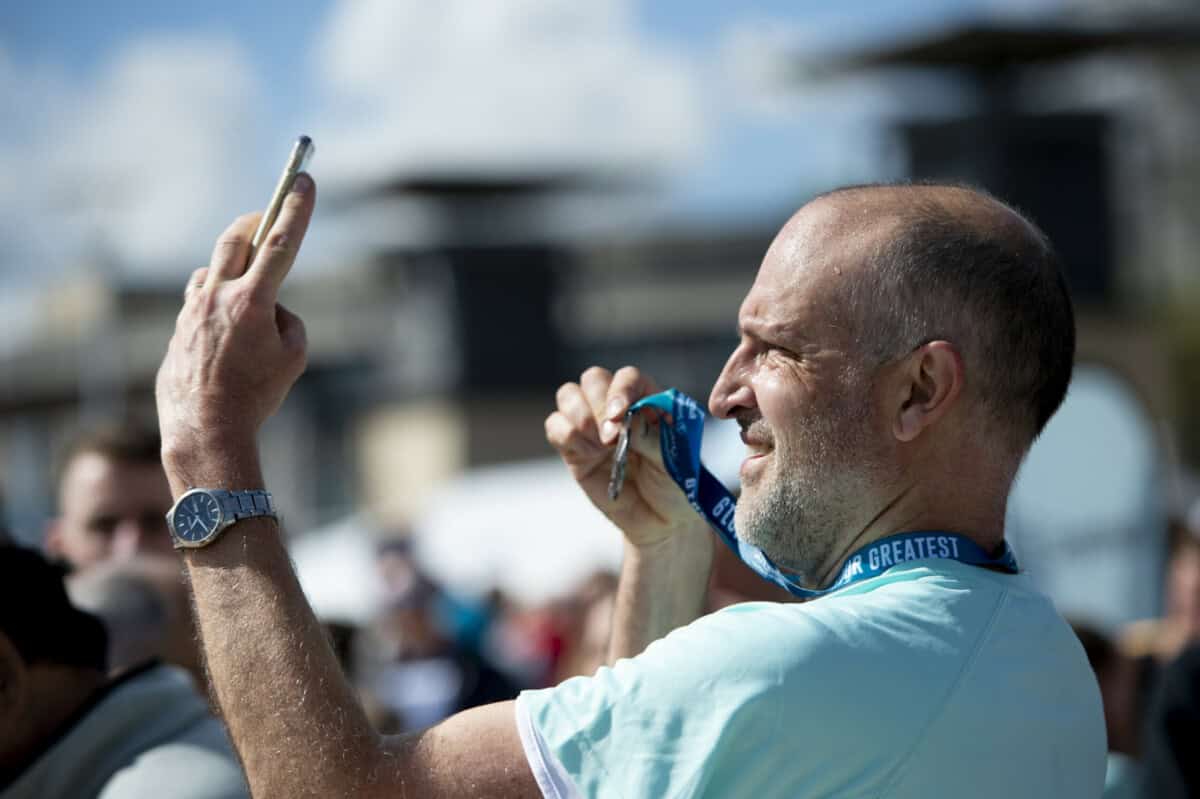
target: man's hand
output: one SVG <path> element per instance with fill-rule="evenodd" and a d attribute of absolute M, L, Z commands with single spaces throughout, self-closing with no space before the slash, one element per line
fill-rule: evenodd
<path fill-rule="evenodd" d="M 582 374 L 579 382 L 561 385 L 556 396 L 557 410 L 544 421 L 547 439 L 558 451 L 573 476 L 593 503 L 623 531 L 630 544 L 639 548 L 651 547 L 681 535 L 696 534 L 707 535 L 705 522 L 688 503 L 682 491 L 665 469 L 661 456 L 658 411 L 645 409 L 633 421 L 630 437 L 630 451 L 625 481 L 617 500 L 609 500 L 608 487 L 615 448 L 622 422 L 629 407 L 640 398 L 660 391 L 654 381 L 633 367 L 624 367 L 614 374 L 600 367 L 591 367 Z"/>
<path fill-rule="evenodd" d="M 634 401 L 659 391 L 653 380 L 629 366 L 614 374 L 595 366 L 584 372 L 579 382 L 562 385 L 557 394 L 557 409 L 545 422 L 547 439 L 556 447 L 572 474 L 594 504 L 625 533 L 626 547 L 614 610 L 607 662 L 640 654 L 649 643 L 694 620 L 703 611 L 713 554 L 712 538 L 703 519 L 688 503 L 684 494 L 663 467 L 657 411 L 643 410 L 631 429 L 629 458 L 625 482 L 616 501 L 608 498 L 608 485 L 616 441 L 627 410 Z"/>
<path fill-rule="evenodd" d="M 268 237 L 250 265 L 246 261 L 259 214 L 242 215 L 219 238 L 208 267 L 195 271 L 187 286 L 184 303 L 156 382 L 156 397 L 163 440 L 164 460 L 175 493 L 206 481 L 209 465 L 203 461 L 213 455 L 244 457 L 247 471 L 257 471 L 256 437 L 261 424 L 276 411 L 305 366 L 306 337 L 302 321 L 277 303 L 278 289 L 293 264 L 314 208 L 315 187 L 309 175 L 298 176 Z"/>

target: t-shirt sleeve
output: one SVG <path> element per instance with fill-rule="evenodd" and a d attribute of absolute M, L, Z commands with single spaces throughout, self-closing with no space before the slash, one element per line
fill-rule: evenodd
<path fill-rule="evenodd" d="M 544 799 L 583 799 L 578 791 L 558 760 L 550 751 L 540 733 L 531 721 L 526 701 L 519 696 L 515 703 L 516 721 L 521 742 L 526 758 Z"/>
<path fill-rule="evenodd" d="M 519 700 L 549 759 L 563 771 L 583 797 L 676 797 L 705 795 L 760 795 L 759 786 L 768 785 L 775 753 L 796 761 L 795 752 L 804 750 L 808 733 L 786 728 L 782 721 L 796 702 L 812 704 L 814 697 L 800 697 L 786 678 L 787 668 L 805 665 L 795 646 L 789 646 L 790 662 L 786 664 L 758 639 L 771 634 L 749 617 L 722 611 L 678 630 L 650 645 L 643 654 L 599 669 L 594 676 L 570 678 L 554 688 L 523 692 Z"/>

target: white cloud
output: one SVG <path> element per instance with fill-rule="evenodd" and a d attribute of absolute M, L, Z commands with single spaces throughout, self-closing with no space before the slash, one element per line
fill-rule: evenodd
<path fill-rule="evenodd" d="M 253 114 L 260 92 L 247 60 L 233 40 L 208 37 L 160 37 L 132 41 L 100 68 L 94 79 L 71 82 L 60 72 L 38 67 L 23 67 L 0 57 L 0 99 L 22 123 L 18 134 L 0 139 L 0 166 L 7 178 L 0 189 L 0 213 L 16 234 L 0 253 L 0 267 L 21 268 L 36 260 L 38 268 L 71 267 L 70 260 L 109 259 L 126 273 L 149 274 L 179 271 L 182 263 L 206 257 L 216 233 L 231 219 L 230 200 L 242 196 L 261 132 Z"/>
<path fill-rule="evenodd" d="M 297 91 L 295 115 L 319 143 L 315 172 L 326 188 L 354 180 L 374 180 L 406 169 L 504 171 L 609 168 L 643 173 L 683 166 L 705 146 L 706 129 L 694 67 L 683 57 L 638 33 L 630 0 L 518 0 L 502 3 L 347 0 L 336 3 L 312 39 L 321 44 L 310 56 L 316 91 Z M 0 281 L 24 280 L 108 262 L 124 275 L 177 276 L 206 257 L 215 235 L 238 212 L 262 203 L 282 156 L 276 123 L 264 111 L 264 91 L 240 41 L 225 36 L 140 34 L 86 73 L 76 74 L 59 65 L 19 63 L 0 49 L 0 106 L 11 114 L 0 128 Z M 323 253 L 320 234 L 307 248 L 310 257 Z"/>
<path fill-rule="evenodd" d="M 730 26 L 721 39 L 719 80 L 725 83 L 730 113 L 753 120 L 771 122 L 804 119 L 816 128 L 949 111 L 964 102 L 963 90 L 935 75 L 916 72 L 889 72 L 881 69 L 853 71 L 837 67 L 838 60 L 858 50 L 891 43 L 896 31 L 886 36 L 878 31 L 868 36 L 861 32 L 831 37 L 839 44 L 831 46 L 829 32 L 823 27 L 774 19 L 751 19 Z M 929 24 L 921 26 L 910 21 L 909 25 L 928 32 Z"/>
<path fill-rule="evenodd" d="M 348 177 L 371 177 L 373 170 L 570 168 L 602 166 L 621 169 L 670 168 L 684 164 L 703 148 L 706 133 L 694 71 L 683 57 L 638 35 L 629 0 L 514 0 L 502 3 L 481 3 L 468 0 L 342 0 L 330 16 L 315 63 L 331 105 L 322 158 L 327 170 Z"/>

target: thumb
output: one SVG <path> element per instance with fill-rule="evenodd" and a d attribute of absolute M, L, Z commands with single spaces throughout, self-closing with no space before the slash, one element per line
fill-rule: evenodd
<path fill-rule="evenodd" d="M 661 412 L 653 408 L 644 408 L 637 412 L 631 421 L 630 434 L 630 449 L 646 459 L 660 469 L 664 468 L 661 447 L 661 425 L 666 423 Z"/>

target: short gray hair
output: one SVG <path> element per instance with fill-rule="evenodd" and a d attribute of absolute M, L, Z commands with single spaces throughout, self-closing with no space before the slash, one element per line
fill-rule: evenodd
<path fill-rule="evenodd" d="M 1075 324 L 1072 304 L 1056 252 L 1047 236 L 1024 215 L 977 189 L 955 184 L 918 184 L 964 191 L 1000 210 L 1006 210 L 1007 224 L 982 224 L 917 190 L 900 211 L 900 226 L 871 257 L 870 269 L 858 270 L 848 288 L 849 320 L 860 352 L 879 363 L 896 358 L 929 341 L 947 340 L 957 347 L 967 367 L 967 387 L 990 419 L 1013 432 L 1022 451 L 1030 445 L 1063 401 L 1071 378 L 1075 348 Z M 868 188 L 853 186 L 835 193 Z M 903 191 L 905 183 L 888 186 Z"/>

